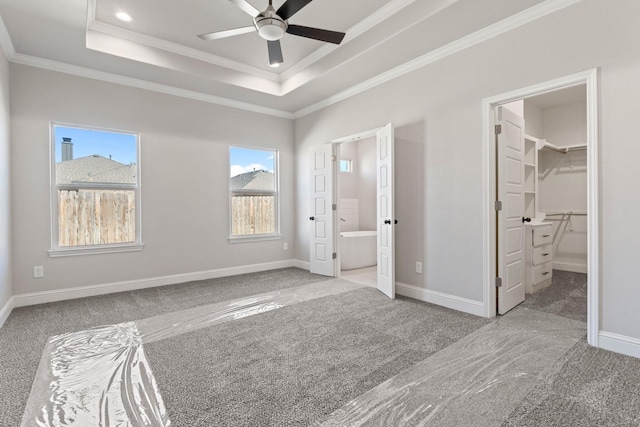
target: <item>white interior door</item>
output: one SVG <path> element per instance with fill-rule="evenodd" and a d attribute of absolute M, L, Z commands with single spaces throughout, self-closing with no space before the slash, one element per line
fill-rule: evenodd
<path fill-rule="evenodd" d="M 321 146 L 312 147 L 310 153 L 310 168 L 311 172 L 310 181 L 311 190 L 310 195 L 310 272 L 328 276 L 335 276 L 334 239 L 334 232 L 333 225 L 334 221 L 333 208 L 333 144 L 326 144 Z"/>
<path fill-rule="evenodd" d="M 524 166 L 523 162 L 524 136 L 524 119 L 507 109 L 499 107 L 497 113 L 497 123 L 500 127 L 496 130 L 497 140 L 497 174 L 498 200 L 502 202 L 502 209 L 497 211 L 498 223 L 497 228 L 498 232 L 497 241 L 498 260 L 497 273 L 502 283 L 498 290 L 498 313 L 502 315 L 525 300 L 524 268 L 523 218 L 524 208 Z"/>
<path fill-rule="evenodd" d="M 389 124 L 377 132 L 377 250 L 378 254 L 377 275 L 377 283 L 378 289 L 390 298 L 395 298 L 395 228 L 394 205 L 394 134 L 392 125 Z"/>

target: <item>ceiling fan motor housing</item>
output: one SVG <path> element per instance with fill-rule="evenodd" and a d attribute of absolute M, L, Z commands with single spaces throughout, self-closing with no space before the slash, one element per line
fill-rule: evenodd
<path fill-rule="evenodd" d="M 278 16 L 273 6 L 269 5 L 269 7 L 261 14 L 254 18 L 254 24 L 261 38 L 270 41 L 280 40 L 286 32 L 288 26 L 286 21 Z"/>

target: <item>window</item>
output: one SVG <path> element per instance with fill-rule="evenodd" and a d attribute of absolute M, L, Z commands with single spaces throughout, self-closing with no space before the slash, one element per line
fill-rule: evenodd
<path fill-rule="evenodd" d="M 140 237 L 138 135 L 134 133 L 52 124 L 52 245 L 51 256 L 122 250 L 141 250 Z"/>
<path fill-rule="evenodd" d="M 341 159 L 340 162 L 340 172 L 351 173 L 353 172 L 353 167 L 352 160 Z"/>
<path fill-rule="evenodd" d="M 277 151 L 236 147 L 230 147 L 230 239 L 254 237 L 272 237 L 278 235 L 278 200 Z"/>

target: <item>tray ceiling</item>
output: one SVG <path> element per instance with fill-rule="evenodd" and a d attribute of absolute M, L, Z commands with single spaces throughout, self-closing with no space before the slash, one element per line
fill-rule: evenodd
<path fill-rule="evenodd" d="M 526 22 L 519 15 L 543 15 L 581 0 L 314 0 L 291 18 L 289 23 L 346 32 L 346 36 L 340 46 L 286 34 L 282 41 L 284 64 L 277 68 L 268 67 L 267 44 L 254 32 L 219 40 L 203 41 L 197 34 L 251 26 L 252 18 L 228 0 L 191 0 L 187 2 L 170 0 L 60 0 L 45 2 L 41 0 L 0 0 L 0 13 L 14 52 L 9 54 L 11 61 L 158 90 L 229 105 L 246 104 L 291 115 L 317 105 L 384 75 L 397 75 L 397 70 L 430 55 L 437 60 L 439 53 L 457 43 L 465 47 L 461 41 L 484 31 L 485 37 L 494 37 L 496 26 L 509 19 L 521 26 Z M 119 21 L 114 15 L 123 10 L 134 18 L 130 23 Z M 248 0 L 257 10 L 265 10 L 268 0 Z M 285 0 L 274 0 L 274 8 L 278 8 Z"/>

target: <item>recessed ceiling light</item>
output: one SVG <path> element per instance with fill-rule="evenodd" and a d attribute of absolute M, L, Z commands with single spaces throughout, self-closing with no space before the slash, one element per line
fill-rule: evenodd
<path fill-rule="evenodd" d="M 133 20 L 132 16 L 125 12 L 121 11 L 115 13 L 115 17 L 120 20 L 124 22 L 130 22 Z"/>

